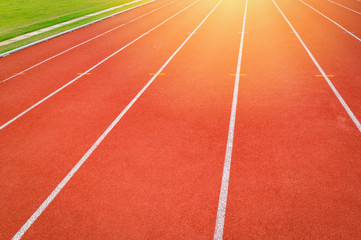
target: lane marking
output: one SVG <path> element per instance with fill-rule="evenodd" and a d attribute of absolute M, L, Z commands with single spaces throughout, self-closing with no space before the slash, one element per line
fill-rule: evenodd
<path fill-rule="evenodd" d="M 323 77 L 323 75 L 314 75 L 317 77 Z M 325 75 L 328 77 L 334 77 L 334 75 Z"/>
<path fill-rule="evenodd" d="M 300 42 L 314 63 L 331 89 L 336 96 L 337 98 L 344 108 L 349 116 L 352 120 L 360 132 L 361 132 L 361 125 L 360 123 L 347 104 L 337 90 L 317 61 L 313 55 L 307 47 L 301 38 L 292 25 L 278 6 L 274 0 L 272 0 L 275 5 L 283 17 L 294 32 Z"/>
<path fill-rule="evenodd" d="M 0 126 L 0 130 L 1 130 L 16 120 L 48 99 L 59 92 L 79 79 L 87 73 L 91 71 L 112 57 L 137 41 L 159 27 L 184 11 L 196 3 L 201 0 L 196 0 L 196 1 L 184 8 L 180 11 L 170 17 L 154 27 L 141 35 L 132 41 L 121 48 L 102 60 L 92 67 L 90 68 L 81 75 L 75 78 L 61 87 L 56 90 L 44 98 L 25 110 L 2 125 Z"/>
<path fill-rule="evenodd" d="M 308 4 L 301 0 L 298 0 L 309 7 L 327 19 L 342 29 L 349 34 L 355 38 L 359 41 L 361 41 L 361 39 L 355 35 L 351 32 L 346 29 L 336 22 L 325 15 L 314 8 Z"/>
<path fill-rule="evenodd" d="M 332 3 L 340 6 L 351 11 L 360 15 L 361 15 L 361 13 L 352 9 L 338 3 L 330 0 L 327 0 Z"/>
<path fill-rule="evenodd" d="M 156 75 L 158 73 L 151 73 L 148 75 Z M 165 73 L 160 73 L 157 75 L 165 75 Z"/>
<path fill-rule="evenodd" d="M 146 90 L 156 78 L 183 47 L 194 34 L 190 34 L 182 44 L 178 48 L 168 59 L 164 64 L 157 72 L 140 91 L 133 99 L 123 110 L 102 134 L 85 154 L 66 176 L 57 186 L 53 191 L 34 213 L 21 228 L 15 235 L 11 240 L 19 240 L 37 219 L 48 206 L 64 187 L 73 176 L 100 144 L 115 126 L 133 105 Z M 220 0 L 218 3 L 211 11 L 194 30 L 193 33 L 195 33 L 203 24 L 219 5 L 223 0 Z"/>
<path fill-rule="evenodd" d="M 236 75 L 243 76 L 247 76 L 247 74 L 229 74 L 229 76 L 238 76 Z"/>
<path fill-rule="evenodd" d="M 24 75 L 26 73 L 23 72 L 19 72 L 21 73 L 15 73 L 12 75 Z"/>
<path fill-rule="evenodd" d="M 20 74 L 30 70 L 44 63 L 61 55 L 82 45 L 107 34 L 130 23 L 135 21 L 145 16 L 161 9 L 177 1 L 178 0 L 175 0 L 165 5 L 155 9 L 142 15 L 127 22 L 104 32 L 96 36 L 78 44 L 63 51 L 36 64 L 31 66 L 32 67 L 27 68 L 19 73 L 19 74 L 12 76 L 9 77 L 1 81 L 0 80 L 0 84 L 5 82 L 19 75 Z M 145 3 L 146 4 L 156 1 L 154 0 L 153 1 Z M 142 5 L 136 6 L 134 8 L 144 5 L 143 3 Z M 126 11 L 133 9 L 133 8 L 131 8 Z"/>
<path fill-rule="evenodd" d="M 229 127 L 226 150 L 224 165 L 222 176 L 222 180 L 219 199 L 217 213 L 215 229 L 214 236 L 214 240 L 222 240 L 223 236 L 224 225 L 225 219 L 227 200 L 228 194 L 228 189 L 230 174 L 231 161 L 233 148 L 233 144 L 235 125 L 237 105 L 239 84 L 241 71 L 241 66 L 243 49 L 245 28 L 247 9 L 248 0 L 246 0 L 243 21 L 241 38 L 237 66 L 233 96 L 230 120 Z"/>
<path fill-rule="evenodd" d="M 92 74 L 88 72 L 86 73 L 77 73 L 77 75 L 88 75 Z"/>

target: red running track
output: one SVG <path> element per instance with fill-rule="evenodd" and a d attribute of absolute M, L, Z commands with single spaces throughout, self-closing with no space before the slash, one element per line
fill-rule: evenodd
<path fill-rule="evenodd" d="M 80 43 L 125 23 L 125 25 L 71 50 L 0 84 L 0 121 L 2 125 L 75 78 L 80 78 L 10 123 L 0 130 L 0 222 L 0 239 L 11 239 L 24 225 L 28 226 L 15 239 L 145 239 L 218 239 L 223 236 L 215 233 L 217 215 L 223 172 L 237 67 L 237 63 L 241 58 L 240 77 L 226 211 L 223 233 L 224 239 L 361 239 L 361 133 L 356 125 L 361 119 L 361 42 L 353 37 L 300 1 L 280 0 L 257 0 L 249 1 L 223 0 L 175 1 L 159 0 L 0 59 L 0 80 L 5 79 Z M 304 0 L 308 4 L 360 37 L 359 15 L 329 2 Z M 325 72 L 354 116 L 353 120 L 329 86 L 303 46 L 278 9 L 276 4 L 295 29 L 314 58 Z M 41 205 L 84 155 L 86 160 L 43 210 L 39 211 Z M 85 74 L 77 75 L 85 72 L 124 46 L 128 46 Z M 127 106 L 130 107 L 112 128 L 108 127 Z M 86 154 L 100 136 L 104 136 L 91 154 Z M 151 83 L 141 95 L 137 95 L 150 79 Z M 34 220 L 28 220 L 36 212 L 41 214 Z M 239 47 L 243 34 L 245 43 Z M 245 31 L 241 33 L 245 18 Z"/>

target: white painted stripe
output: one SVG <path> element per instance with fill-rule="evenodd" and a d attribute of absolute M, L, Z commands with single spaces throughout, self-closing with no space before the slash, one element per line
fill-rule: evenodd
<path fill-rule="evenodd" d="M 130 2 L 110 8 L 97 12 L 83 16 L 67 21 L 61 23 L 31 32 L 12 38 L 4 41 L 0 42 L 0 46 L 4 46 L 18 41 L 23 40 L 36 35 L 55 29 L 81 20 L 111 11 L 125 6 L 133 4 L 142 0 L 133 0 L 135 1 Z"/>
<path fill-rule="evenodd" d="M 59 193 L 65 186 L 68 182 L 84 163 L 109 133 L 127 112 L 139 98 L 146 90 L 156 78 L 164 69 L 174 57 L 183 47 L 194 34 L 214 11 L 219 5 L 223 0 L 220 0 L 218 3 L 211 11 L 201 22 L 178 48 L 168 59 L 164 64 L 157 72 L 133 99 L 102 134 L 85 154 L 73 168 L 59 184 L 41 205 L 36 211 L 27 221 L 15 235 L 11 240 L 16 240 L 20 239 L 31 226 L 48 206 Z"/>
<path fill-rule="evenodd" d="M 40 62 L 34 65 L 33 65 L 26 69 L 18 73 L 7 78 L 2 81 L 0 81 L 0 83 L 3 83 L 15 77 L 44 63 L 61 55 L 82 45 L 100 37 L 106 35 L 106 34 L 111 32 L 126 25 L 139 19 L 162 8 L 163 8 L 175 2 L 176 0 L 165 5 L 155 9 L 140 16 L 125 23 L 111 29 L 96 36 L 78 44 L 59 53 Z"/>
<path fill-rule="evenodd" d="M 351 11 L 360 15 L 361 15 L 361 13 L 352 9 L 338 3 L 330 0 L 327 0 L 332 3 L 340 6 Z"/>
<path fill-rule="evenodd" d="M 298 0 L 309 7 L 327 19 L 333 23 L 346 32 L 355 38 L 359 41 L 361 41 L 361 39 L 355 35 L 351 32 L 346 29 L 336 22 L 325 15 L 314 8 L 308 4 L 301 0 Z"/>
<path fill-rule="evenodd" d="M 233 96 L 229 128 L 228 135 L 225 158 L 222 179 L 221 187 L 218 206 L 216 222 L 215 230 L 214 235 L 214 240 L 220 240 L 223 238 L 223 234 L 225 218 L 227 201 L 228 193 L 228 189 L 230 174 L 231 162 L 232 156 L 234 135 L 236 115 L 238 95 L 239 83 L 241 71 L 242 54 L 243 52 L 244 38 L 246 19 L 248 0 L 246 0 L 243 21 L 241 38 L 237 66 Z"/>
<path fill-rule="evenodd" d="M 148 2 L 129 8 L 124 10 L 110 15 L 90 22 L 73 28 L 54 35 L 44 38 L 34 42 L 28 44 L 17 48 L 6 52 L 1 54 L 0 53 L 0 58 L 5 57 L 11 54 L 27 48 L 38 44 L 52 39 L 63 35 L 68 33 L 79 29 L 90 25 L 104 20 L 120 14 L 131 10 L 156 1 L 157 0 L 153 0 Z"/>
<path fill-rule="evenodd" d="M 92 67 L 90 68 L 80 75 L 64 85 L 44 98 L 22 112 L 13 118 L 2 125 L 0 126 L 0 130 L 1 130 L 22 116 L 42 103 L 68 86 L 75 82 L 77 80 L 85 75 L 109 59 L 129 46 L 143 37 L 147 35 L 154 30 L 170 20 L 171 19 L 178 15 L 196 3 L 201 0 L 196 0 L 196 1 L 184 8 L 161 23 L 144 33 L 143 34 L 132 41 L 107 57 Z"/>
<path fill-rule="evenodd" d="M 361 124 L 348 106 L 333 84 L 330 80 L 313 55 L 307 47 L 301 38 L 292 25 L 278 6 L 274 0 L 272 0 L 275 5 L 293 31 L 304 48 L 324 78 L 333 92 L 344 108 L 360 132 L 361 132 Z"/>

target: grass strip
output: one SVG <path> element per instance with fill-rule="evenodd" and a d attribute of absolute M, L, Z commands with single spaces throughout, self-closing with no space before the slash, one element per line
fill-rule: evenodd
<path fill-rule="evenodd" d="M 118 9 L 101 14 L 78 21 L 46 32 L 15 42 L 0 47 L 0 55 L 7 52 L 18 48 L 35 42 L 52 36 L 69 30 L 92 22 L 114 14 L 122 12 L 126 10 L 151 1 L 153 0 L 142 0 L 144 1 L 137 2 L 133 4 L 127 5 Z M 122 3 L 133 1 L 134 0 L 123 0 Z M 98 11 L 100 11 L 112 7 L 114 7 L 107 5 L 107 7 Z M 92 13 L 93 12 L 87 12 L 81 16 Z M 53 23 L 52 21 L 52 25 L 59 23 L 59 22 Z M 118 0 L 118 2 L 115 6 L 120 5 Z M 66 21 L 72 19 L 67 19 Z"/>

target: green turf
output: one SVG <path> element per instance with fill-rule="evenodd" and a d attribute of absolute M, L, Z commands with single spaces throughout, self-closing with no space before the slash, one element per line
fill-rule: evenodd
<path fill-rule="evenodd" d="M 105 9 L 125 3 L 134 0 L 0 0 L 0 41 L 2 41 L 30 32 L 59 23 Z"/>

